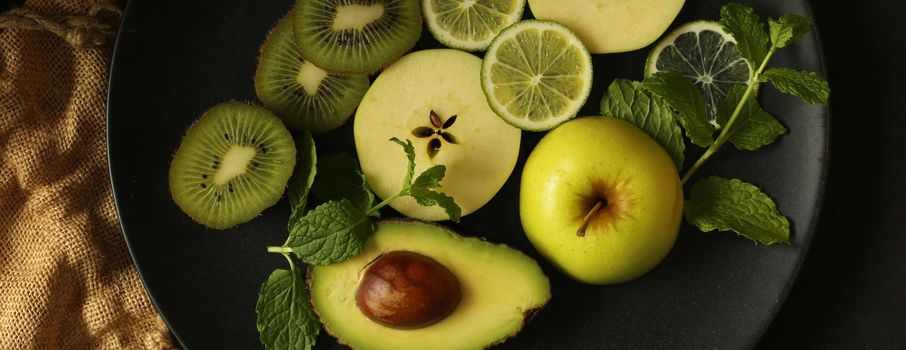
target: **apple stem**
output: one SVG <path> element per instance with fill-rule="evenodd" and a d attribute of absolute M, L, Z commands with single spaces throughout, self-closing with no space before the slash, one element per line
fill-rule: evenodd
<path fill-rule="evenodd" d="M 587 214 L 584 218 L 582 223 L 577 231 L 577 236 L 581 237 L 585 237 L 585 232 L 587 228 L 590 223 L 592 217 L 602 208 L 604 203 L 602 201 L 598 201 L 595 205 Z"/>

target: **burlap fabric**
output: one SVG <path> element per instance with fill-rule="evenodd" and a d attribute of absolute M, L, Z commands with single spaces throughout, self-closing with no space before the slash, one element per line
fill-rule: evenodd
<path fill-rule="evenodd" d="M 0 198 L 0 349 L 173 349 L 173 343 L 165 326 L 150 303 L 121 236 L 109 182 L 105 140 L 105 114 L 107 78 L 112 41 L 91 49 L 73 47 L 71 38 L 40 29 L 0 29 Z M 87 15 L 96 1 L 59 0 L 26 1 L 23 8 L 50 18 Z"/>

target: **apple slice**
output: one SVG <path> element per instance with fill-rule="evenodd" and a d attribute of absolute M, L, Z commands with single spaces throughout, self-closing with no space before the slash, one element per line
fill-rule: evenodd
<path fill-rule="evenodd" d="M 444 49 L 414 52 L 401 58 L 381 73 L 366 94 L 356 114 L 354 124 L 354 137 L 360 164 L 369 184 L 378 197 L 387 198 L 399 190 L 406 173 L 408 159 L 389 139 L 393 137 L 412 140 L 416 151 L 416 175 L 435 165 L 442 164 L 446 166 L 446 175 L 439 190 L 452 197 L 461 208 L 463 217 L 484 206 L 501 188 L 514 169 L 519 151 L 521 134 L 520 130 L 507 124 L 491 110 L 482 91 L 480 80 L 481 58 L 461 51 Z M 447 215 L 438 207 L 425 207 L 418 204 L 410 197 L 402 197 L 389 204 L 396 210 L 409 217 L 434 221 L 446 219 Z"/>
<path fill-rule="evenodd" d="M 574 31 L 582 40 L 591 53 L 615 53 L 636 50 L 649 45 L 663 34 L 678 14 L 686 0 L 527 0 L 532 12 L 536 18 L 557 21 Z"/>

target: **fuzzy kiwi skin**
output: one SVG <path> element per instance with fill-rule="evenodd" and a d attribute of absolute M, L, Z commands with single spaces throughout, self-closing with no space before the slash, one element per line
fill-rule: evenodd
<path fill-rule="evenodd" d="M 395 61 L 414 47 L 422 33 L 422 17 L 420 0 L 351 0 L 350 3 L 367 5 L 379 3 L 385 4 L 385 12 L 382 18 L 365 26 L 364 30 L 378 30 L 385 35 L 375 42 L 371 42 L 354 49 L 344 50 L 340 49 L 350 36 L 354 35 L 355 30 L 347 30 L 342 33 L 349 34 L 344 37 L 330 36 L 336 32 L 330 30 L 324 31 L 322 27 L 315 25 L 315 21 L 322 21 L 324 25 L 329 25 L 326 17 L 318 17 L 312 14 L 324 13 L 318 6 L 329 0 L 296 0 L 292 15 L 295 36 L 307 59 L 327 71 L 350 75 L 366 75 L 376 72 Z"/>
<path fill-rule="evenodd" d="M 322 134 L 336 129 L 342 126 L 354 112 L 370 85 L 368 78 L 364 76 L 346 76 L 330 73 L 323 79 L 315 96 L 309 95 L 295 79 L 304 63 L 303 54 L 297 44 L 293 33 L 292 16 L 288 14 L 278 22 L 268 35 L 259 52 L 259 60 L 255 77 L 255 87 L 257 96 L 264 106 L 283 119 L 289 129 L 297 131 L 308 131 L 314 134 Z"/>
<path fill-rule="evenodd" d="M 263 107 L 235 101 L 230 101 L 213 106 L 189 127 L 174 155 L 168 175 L 170 195 L 179 208 L 195 221 L 209 228 L 226 229 L 248 221 L 258 216 L 263 210 L 276 204 L 284 192 L 296 161 L 296 149 L 291 135 L 279 118 Z M 251 147 L 266 145 L 256 149 L 252 171 L 262 176 L 239 175 L 227 185 L 217 185 L 213 183 L 213 174 L 217 168 L 210 169 L 209 161 L 223 161 L 223 155 L 216 157 L 212 150 L 228 149 L 235 144 Z M 247 130 L 259 131 L 250 135 Z"/>

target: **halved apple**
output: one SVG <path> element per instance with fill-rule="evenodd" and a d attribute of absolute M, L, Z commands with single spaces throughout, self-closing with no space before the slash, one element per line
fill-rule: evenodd
<path fill-rule="evenodd" d="M 461 208 L 463 217 L 484 206 L 500 189 L 510 175 L 516 163 L 520 144 L 521 132 L 498 117 L 488 105 L 480 84 L 481 59 L 459 50 L 420 50 L 405 56 L 385 69 L 370 87 L 356 113 L 354 124 L 354 137 L 360 164 L 369 184 L 378 197 L 387 198 L 399 191 L 407 169 L 407 159 L 399 147 L 388 140 L 393 137 L 412 140 L 416 151 L 416 175 L 433 165 L 444 164 L 447 169 L 440 191 L 452 197 Z M 402 197 L 389 204 L 396 210 L 409 217 L 434 221 L 447 219 L 446 213 L 438 207 L 422 207 L 410 197 Z"/>
<path fill-rule="evenodd" d="M 659 38 L 666 30 L 678 14 L 686 0 L 527 0 L 534 16 L 539 19 L 557 21 L 574 31 L 582 40 L 591 53 L 615 53 L 636 50 L 649 45 Z"/>

